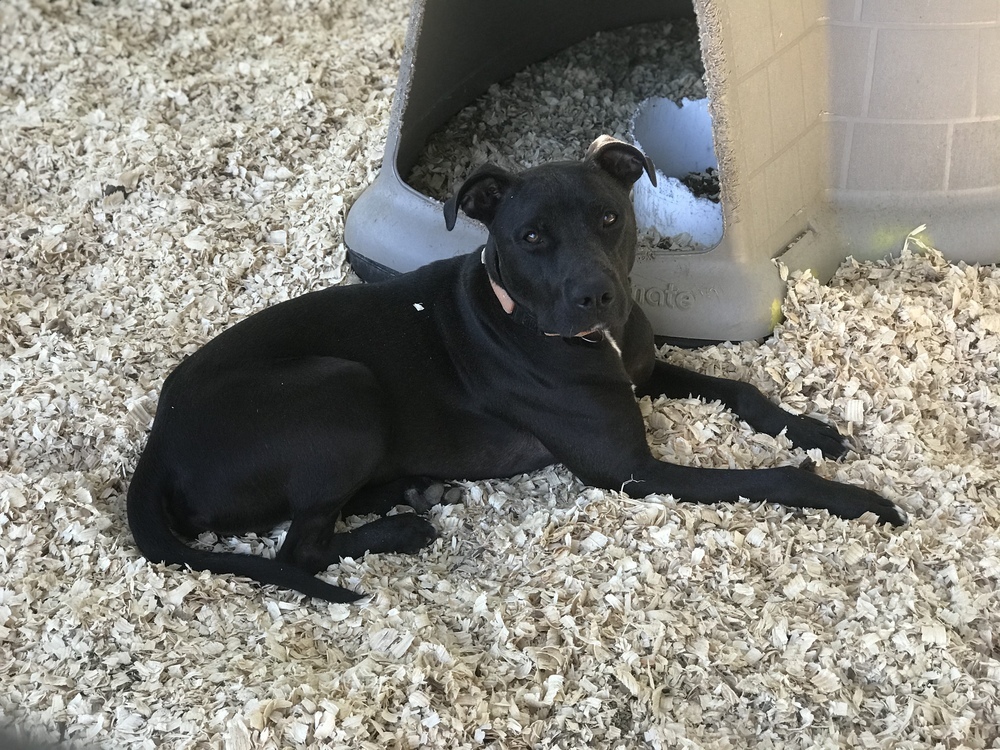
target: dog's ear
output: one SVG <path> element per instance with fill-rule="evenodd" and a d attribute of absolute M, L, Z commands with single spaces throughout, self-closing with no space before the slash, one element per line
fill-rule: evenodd
<path fill-rule="evenodd" d="M 455 225 L 459 208 L 467 215 L 489 226 L 503 197 L 513 180 L 512 175 L 504 170 L 491 164 L 485 164 L 479 168 L 463 183 L 454 196 L 448 199 L 444 206 L 444 214 L 447 230 L 452 230 Z"/>
<path fill-rule="evenodd" d="M 642 175 L 645 170 L 653 186 L 657 183 L 654 166 L 651 160 L 635 147 L 631 145 L 607 135 L 601 135 L 589 146 L 584 162 L 595 164 L 627 187 L 631 187 Z"/>

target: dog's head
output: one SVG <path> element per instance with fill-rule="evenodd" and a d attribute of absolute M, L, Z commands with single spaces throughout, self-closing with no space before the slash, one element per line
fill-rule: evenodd
<path fill-rule="evenodd" d="M 515 174 L 486 163 L 467 179 L 443 209 L 448 230 L 454 227 L 459 209 L 487 226 L 490 236 L 483 256 L 487 270 L 506 308 L 501 292 L 508 294 L 511 304 L 531 313 L 541 331 L 567 337 L 603 329 L 617 330 L 623 325 L 632 309 L 628 278 L 635 259 L 636 225 L 629 191 L 645 170 L 655 185 L 655 174 L 651 162 L 636 147 L 603 135 L 592 143 L 583 161 L 550 163 Z"/>

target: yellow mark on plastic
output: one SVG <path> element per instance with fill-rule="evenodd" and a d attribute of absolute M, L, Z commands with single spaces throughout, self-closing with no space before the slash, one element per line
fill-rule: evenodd
<path fill-rule="evenodd" d="M 781 299 L 774 299 L 771 306 L 771 318 L 770 327 L 772 330 L 780 324 L 783 318 L 782 310 Z"/>
<path fill-rule="evenodd" d="M 896 254 L 902 245 L 903 250 L 916 253 L 927 252 L 933 247 L 933 241 L 927 229 L 928 225 L 924 224 L 909 230 L 899 225 L 891 227 L 883 226 L 874 231 L 871 238 L 871 249 L 878 254 Z"/>
<path fill-rule="evenodd" d="M 879 253 L 889 253 L 897 249 L 899 246 L 901 238 L 906 236 L 906 231 L 899 227 L 881 227 L 873 233 L 871 241 L 871 246 L 873 250 Z"/>

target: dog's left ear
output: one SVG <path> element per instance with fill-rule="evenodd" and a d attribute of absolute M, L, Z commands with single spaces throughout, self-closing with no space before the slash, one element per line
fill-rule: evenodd
<path fill-rule="evenodd" d="M 484 164 L 478 169 L 463 183 L 454 196 L 448 199 L 444 206 L 444 214 L 447 230 L 452 230 L 456 223 L 459 207 L 467 215 L 489 226 L 503 197 L 513 180 L 512 175 L 504 170 L 491 164 Z"/>
<path fill-rule="evenodd" d="M 595 164 L 627 187 L 631 187 L 645 172 L 655 187 L 657 183 L 654 166 L 651 160 L 635 147 L 631 145 L 607 135 L 600 135 L 588 148 L 584 161 Z"/>

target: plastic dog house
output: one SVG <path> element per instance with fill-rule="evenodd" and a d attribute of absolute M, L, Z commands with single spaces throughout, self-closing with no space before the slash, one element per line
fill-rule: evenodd
<path fill-rule="evenodd" d="M 402 179 L 415 162 L 429 134 L 495 82 L 598 31 L 697 13 L 716 153 L 720 165 L 723 235 L 716 247 L 703 252 L 665 252 L 637 263 L 632 277 L 634 293 L 659 334 L 692 339 L 735 340 L 765 337 L 779 320 L 784 288 L 774 258 L 793 268 L 808 268 L 825 280 L 845 257 L 878 258 L 897 250 L 914 227 L 927 225 L 924 239 L 956 261 L 1000 262 L 1000 0 L 738 0 L 625 0 L 611 5 L 593 0 L 510 0 L 500 3 L 415 0 L 380 175 L 357 200 L 346 219 L 345 240 L 354 268 L 366 281 L 474 249 L 486 236 L 481 226 L 464 218 L 451 234 L 445 230 L 440 204 L 407 186 Z"/>

